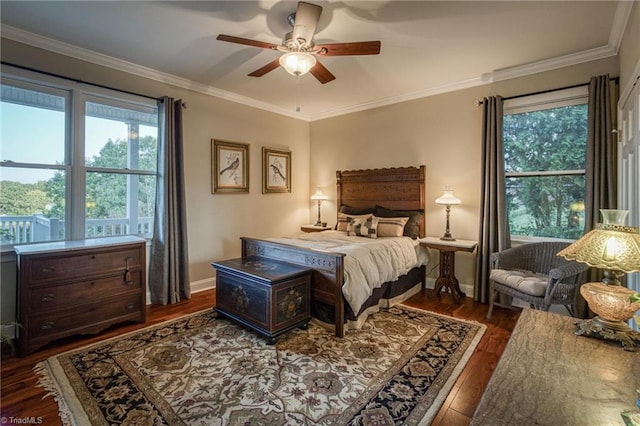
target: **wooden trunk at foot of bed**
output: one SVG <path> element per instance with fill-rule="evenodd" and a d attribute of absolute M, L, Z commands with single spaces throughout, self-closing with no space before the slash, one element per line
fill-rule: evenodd
<path fill-rule="evenodd" d="M 287 262 L 312 268 L 312 280 L 311 297 L 313 301 L 329 304 L 335 308 L 335 318 L 336 336 L 344 337 L 345 303 L 342 291 L 344 279 L 344 254 L 330 253 L 262 240 L 246 237 L 241 237 L 242 245 L 242 257 L 253 256 L 258 256 Z"/>

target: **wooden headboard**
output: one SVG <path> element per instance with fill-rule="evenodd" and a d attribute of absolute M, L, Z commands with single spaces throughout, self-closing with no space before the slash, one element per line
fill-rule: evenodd
<path fill-rule="evenodd" d="M 379 206 L 395 210 L 425 210 L 425 165 L 417 167 L 410 167 L 341 171 L 336 171 L 337 187 L 337 210 L 343 205 L 359 208 Z M 425 222 L 423 214 L 423 220 L 420 226 L 420 236 L 425 236 Z"/>

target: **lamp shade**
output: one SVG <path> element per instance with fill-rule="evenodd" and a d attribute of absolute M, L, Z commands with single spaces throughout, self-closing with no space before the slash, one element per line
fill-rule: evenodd
<path fill-rule="evenodd" d="M 640 235 L 637 227 L 625 226 L 621 224 L 625 219 L 620 220 L 620 210 L 601 210 L 604 218 L 604 223 L 598 223 L 593 230 L 589 232 L 575 242 L 559 252 L 558 255 L 569 260 L 575 260 L 596 268 L 600 268 L 625 272 L 640 272 Z"/>
<path fill-rule="evenodd" d="M 453 194 L 453 190 L 451 189 L 445 189 L 443 195 L 435 200 L 435 203 L 441 205 L 457 205 L 461 204 L 461 200 L 454 196 Z"/>
<path fill-rule="evenodd" d="M 328 196 L 322 193 L 323 192 L 319 189 L 317 189 L 315 193 L 311 196 L 311 200 L 317 200 L 321 201 L 329 199 L 328 198 Z"/>
<path fill-rule="evenodd" d="M 296 76 L 300 76 L 306 74 L 317 62 L 316 58 L 311 54 L 303 52 L 291 52 L 283 55 L 279 58 L 280 65 L 289 73 Z"/>

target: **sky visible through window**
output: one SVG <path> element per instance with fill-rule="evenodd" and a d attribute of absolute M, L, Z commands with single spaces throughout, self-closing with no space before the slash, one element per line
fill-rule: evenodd
<path fill-rule="evenodd" d="M 63 112 L 25 106 L 6 102 L 1 102 L 0 107 L 0 160 L 28 163 L 47 164 L 64 164 L 65 139 L 65 121 Z M 116 140 L 127 140 L 127 125 L 123 122 L 92 117 L 86 117 L 86 127 L 85 158 L 90 159 L 99 155 L 100 150 L 109 139 Z M 27 183 L 34 183 L 51 178 L 56 171 L 43 169 L 26 169 L 0 167 L 0 180 Z M 157 128 L 146 126 L 140 126 L 140 137 L 149 136 L 157 137 Z"/>

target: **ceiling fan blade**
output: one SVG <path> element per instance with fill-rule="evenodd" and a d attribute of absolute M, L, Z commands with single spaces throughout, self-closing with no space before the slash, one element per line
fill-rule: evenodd
<path fill-rule="evenodd" d="M 336 56 L 359 55 L 376 55 L 380 53 L 381 43 L 380 41 L 366 41 L 364 42 L 336 43 L 315 45 L 315 50 L 320 49 L 320 51 L 316 54 L 324 56 Z"/>
<path fill-rule="evenodd" d="M 278 58 L 273 61 L 258 69 L 247 75 L 249 76 L 256 77 L 260 77 L 273 70 L 279 67 L 280 66 L 279 62 L 279 58 Z"/>
<path fill-rule="evenodd" d="M 322 7 L 320 6 L 304 2 L 299 2 L 296 11 L 292 38 L 294 41 L 303 40 L 302 47 L 311 42 L 315 33 L 318 21 L 322 11 Z"/>
<path fill-rule="evenodd" d="M 314 65 L 309 71 L 320 83 L 325 84 L 337 78 L 325 67 L 317 60 L 315 67 Z"/>
<path fill-rule="evenodd" d="M 217 36 L 217 40 L 234 43 L 256 47 L 260 48 L 276 50 L 278 45 L 271 43 L 254 40 L 238 37 L 221 34 Z"/>

